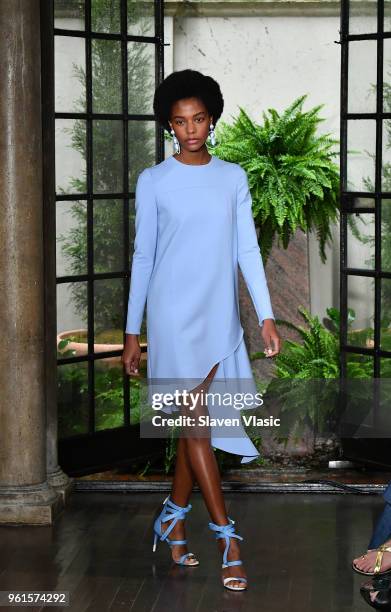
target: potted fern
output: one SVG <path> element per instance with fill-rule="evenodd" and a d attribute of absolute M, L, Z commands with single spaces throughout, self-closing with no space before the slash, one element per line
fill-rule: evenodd
<path fill-rule="evenodd" d="M 340 312 L 334 308 L 327 308 L 328 319 L 322 324 L 317 316 L 312 315 L 303 307 L 299 307 L 298 311 L 308 326 L 296 325 L 280 318 L 275 321 L 299 333 L 300 341 L 286 339 L 280 353 L 275 359 L 275 378 L 271 380 L 264 395 L 265 405 L 276 406 L 283 422 L 285 421 L 284 432 L 288 431 L 287 435 L 280 438 L 264 438 L 263 443 L 264 454 L 308 455 L 314 453 L 316 446 L 321 447 L 326 443 L 332 441 L 331 433 L 336 412 L 338 393 L 338 381 L 340 374 L 340 357 L 339 344 Z M 347 362 L 347 378 L 371 379 L 373 375 L 373 365 L 371 356 L 351 353 Z M 355 319 L 355 311 L 348 308 L 348 343 L 355 344 L 357 335 L 363 332 L 351 329 Z M 263 352 L 251 354 L 251 361 L 265 357 Z M 368 328 L 367 333 L 372 333 Z"/>
<path fill-rule="evenodd" d="M 339 169 L 333 158 L 339 153 L 331 149 L 338 141 L 331 138 L 329 134 L 317 135 L 318 124 L 323 120 L 318 114 L 323 105 L 319 105 L 306 112 L 301 109 L 307 95 L 301 95 L 281 115 L 274 109 L 268 109 L 268 114 L 263 112 L 263 124 L 255 123 L 242 107 L 232 125 L 220 120 L 216 129 L 217 144 L 212 151 L 222 159 L 240 164 L 247 173 L 253 204 L 253 216 L 260 238 L 260 248 L 264 262 L 268 259 L 275 235 L 286 249 L 298 228 L 305 232 L 314 230 L 319 240 L 319 251 L 322 262 L 326 261 L 325 245 L 332 239 L 330 225 L 338 220 Z"/>

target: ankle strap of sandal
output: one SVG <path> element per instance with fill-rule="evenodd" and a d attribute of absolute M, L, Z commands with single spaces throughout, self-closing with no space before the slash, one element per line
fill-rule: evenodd
<path fill-rule="evenodd" d="M 175 512 L 172 512 L 172 516 L 178 516 L 178 518 L 182 518 L 192 509 L 192 505 L 190 503 L 186 506 L 179 506 L 173 502 L 169 495 L 165 500 L 164 507 L 165 508 Z"/>
<path fill-rule="evenodd" d="M 243 541 L 243 537 L 235 533 L 235 529 L 234 524 L 236 522 L 229 517 L 228 518 L 230 522 L 226 525 L 218 525 L 212 522 L 208 524 L 210 529 L 215 532 L 216 539 L 223 538 L 225 539 L 226 543 L 225 549 L 223 555 L 223 563 L 226 564 L 237 563 L 235 562 L 228 562 L 227 557 L 229 547 L 230 543 L 230 538 L 233 537 Z"/>
<path fill-rule="evenodd" d="M 188 506 L 183 507 L 176 504 L 168 497 L 164 502 L 164 504 L 162 512 L 160 516 L 160 521 L 165 522 L 171 520 L 173 521 L 166 529 L 161 537 L 161 540 L 165 540 L 168 536 L 176 524 L 178 520 L 184 519 L 186 514 L 191 510 L 192 506 L 191 504 L 186 505 Z"/>
<path fill-rule="evenodd" d="M 170 497 L 168 497 L 165 503 L 165 507 L 169 506 L 168 507 L 176 511 L 176 513 L 184 515 L 191 510 L 192 506 L 191 504 L 186 505 L 188 506 L 183 507 L 176 504 L 172 501 Z"/>

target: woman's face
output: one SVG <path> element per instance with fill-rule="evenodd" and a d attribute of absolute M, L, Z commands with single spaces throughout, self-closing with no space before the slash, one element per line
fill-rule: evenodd
<path fill-rule="evenodd" d="M 170 120 L 170 127 L 174 129 L 175 134 L 180 144 L 181 148 L 190 151 L 195 151 L 201 148 L 204 144 L 209 134 L 209 126 L 213 121 L 213 117 L 209 115 L 206 107 L 202 101 L 195 97 L 181 99 L 172 104 Z"/>

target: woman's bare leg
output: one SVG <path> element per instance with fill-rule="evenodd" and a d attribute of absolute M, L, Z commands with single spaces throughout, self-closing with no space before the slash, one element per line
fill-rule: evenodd
<path fill-rule="evenodd" d="M 190 496 L 196 479 L 189 460 L 186 439 L 183 437 L 179 437 L 177 445 L 177 456 L 174 476 L 172 490 L 169 496 L 176 505 L 185 506 L 189 503 Z M 185 539 L 185 529 L 183 520 L 178 520 L 171 532 L 171 539 Z M 188 551 L 187 545 L 174 545 L 172 548 L 172 559 L 177 560 Z M 217 369 L 218 364 L 216 364 L 203 382 L 204 386 L 214 375 Z M 171 523 L 171 521 L 167 521 L 161 525 L 163 532 Z"/>
<path fill-rule="evenodd" d="M 207 508 L 213 522 L 222 525 L 229 524 L 222 490 L 219 470 L 215 455 L 211 445 L 209 427 L 208 429 L 209 437 L 200 436 L 195 438 L 191 436 L 184 438 L 187 450 L 187 455 L 192 473 L 197 481 L 204 499 Z M 194 410 L 190 411 L 182 406 L 182 413 L 191 415 L 196 418 L 201 415 L 208 415 L 207 408 L 199 398 Z M 236 538 L 231 538 L 228 554 L 228 560 L 236 560 L 240 558 L 240 547 Z M 247 577 L 242 565 L 223 569 L 224 577 L 238 576 Z M 206 392 L 217 369 L 218 363 L 212 369 L 207 377 L 196 390 L 202 390 Z M 219 538 L 217 542 L 222 553 L 225 547 L 225 539 Z M 232 581 L 231 585 L 235 587 L 244 584 L 239 581 Z M 186 493 L 186 483 L 182 492 Z"/>
<path fill-rule="evenodd" d="M 170 498 L 176 505 L 185 506 L 188 504 L 195 480 L 187 454 L 186 442 L 184 438 L 180 437 L 177 444 L 177 456 L 174 476 L 172 490 L 170 494 Z M 183 520 L 178 520 L 170 533 L 170 539 L 180 540 L 185 539 L 185 529 Z M 186 544 L 171 546 L 172 552 L 172 558 L 177 561 L 184 554 L 189 552 Z M 167 521 L 161 525 L 163 532 L 171 523 L 171 521 Z M 191 565 L 192 559 L 184 561 Z"/>
<path fill-rule="evenodd" d="M 177 444 L 177 456 L 172 489 L 170 496 L 175 503 L 181 506 L 186 506 L 189 502 L 190 496 L 192 492 L 195 481 L 195 477 L 190 464 L 187 451 L 186 438 L 180 437 Z"/>

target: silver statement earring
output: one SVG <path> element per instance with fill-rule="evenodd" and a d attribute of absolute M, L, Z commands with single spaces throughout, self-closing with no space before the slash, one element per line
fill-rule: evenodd
<path fill-rule="evenodd" d="M 175 132 L 172 127 L 171 129 L 171 133 L 173 137 L 173 143 L 175 148 L 175 152 L 177 153 L 180 153 L 180 145 L 178 140 L 175 134 Z"/>
<path fill-rule="evenodd" d="M 209 133 L 211 145 L 214 146 L 216 145 L 216 139 L 214 130 L 214 126 L 212 122 L 209 127 Z"/>

